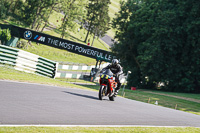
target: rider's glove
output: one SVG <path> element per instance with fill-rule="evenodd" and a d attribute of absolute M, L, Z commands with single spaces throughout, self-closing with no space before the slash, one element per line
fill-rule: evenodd
<path fill-rule="evenodd" d="M 113 74 L 113 76 L 117 77 L 117 74 Z"/>

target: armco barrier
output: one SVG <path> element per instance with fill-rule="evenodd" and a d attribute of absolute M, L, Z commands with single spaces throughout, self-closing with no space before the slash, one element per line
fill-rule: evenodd
<path fill-rule="evenodd" d="M 85 75 L 88 75 L 84 72 L 83 71 L 83 70 L 87 70 L 91 71 L 92 68 L 95 68 L 94 64 L 93 66 L 87 66 L 71 65 L 63 65 L 59 64 L 58 66 L 58 70 L 61 70 L 59 71 L 58 72 L 57 71 L 56 78 L 70 78 L 79 79 L 83 79 Z M 64 70 L 80 70 L 78 71 L 82 70 L 82 72 L 78 73 L 73 73 L 69 71 L 65 72 L 66 71 L 61 71 Z M 125 78 L 127 78 L 123 75 L 121 76 L 120 77 L 120 82 L 123 83 L 125 82 Z M 105 67 L 109 64 L 111 63 L 105 63 L 101 65 L 100 64 L 100 68 L 104 68 Z M 98 81 L 99 80 L 99 76 L 98 75 L 95 79 L 95 81 Z"/>
<path fill-rule="evenodd" d="M 69 70 L 87 70 L 91 71 L 92 68 L 95 68 L 95 65 L 89 66 L 85 66 L 71 65 L 60 65 L 59 63 L 58 68 L 58 69 Z M 103 64 L 99 67 L 101 68 L 105 67 L 110 63 L 106 63 L 104 64 Z"/>
<path fill-rule="evenodd" d="M 84 73 L 76 73 L 68 72 L 58 71 L 56 74 L 56 78 L 67 78 L 80 79 L 84 79 L 85 74 L 86 75 L 90 76 L 88 74 Z M 121 77 L 119 79 L 121 83 L 124 83 L 126 79 L 125 78 L 127 77 L 123 76 L 119 76 Z M 100 77 L 98 76 L 97 76 L 94 81 L 99 81 Z"/>
<path fill-rule="evenodd" d="M 36 73 L 45 76 L 53 78 L 55 78 L 58 65 L 58 63 L 47 59 L 31 53 L 21 50 L 20 50 L 6 46 L 2 45 L 0 45 L 0 63 L 3 64 L 8 64 L 14 66 L 15 69 L 18 70 L 27 72 L 32 73 Z"/>
<path fill-rule="evenodd" d="M 78 79 L 82 79 L 85 77 L 83 76 L 87 74 L 83 73 L 78 73 L 64 72 L 57 72 L 56 77 L 57 78 L 69 78 Z M 88 74 L 88 76 L 89 76 L 89 75 Z"/>

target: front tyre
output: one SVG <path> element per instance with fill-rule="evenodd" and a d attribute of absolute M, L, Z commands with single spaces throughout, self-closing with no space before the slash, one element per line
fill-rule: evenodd
<path fill-rule="evenodd" d="M 114 97 L 116 97 L 114 95 L 110 97 L 109 98 L 110 101 L 114 101 Z"/>
<path fill-rule="evenodd" d="M 103 100 L 101 99 L 105 96 L 106 90 L 106 86 L 102 85 L 101 84 L 99 91 L 99 100 Z"/>

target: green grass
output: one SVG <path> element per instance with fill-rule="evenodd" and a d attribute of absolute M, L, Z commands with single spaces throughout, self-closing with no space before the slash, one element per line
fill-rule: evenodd
<path fill-rule="evenodd" d="M 159 91 L 155 90 L 151 90 L 150 92 L 164 94 L 176 96 L 184 97 L 191 98 L 195 99 L 200 100 L 200 94 L 196 94 L 186 93 L 181 93 L 167 92 Z M 149 91 L 148 89 L 147 91 Z M 144 89 L 144 91 L 145 91 L 145 90 Z"/>
<path fill-rule="evenodd" d="M 200 107 L 199 105 L 200 103 L 190 101 L 182 99 L 172 97 L 168 96 L 166 96 L 155 94 L 150 93 L 137 90 L 138 91 L 126 90 L 125 93 L 125 97 L 131 99 L 140 101 L 148 103 L 147 102 L 149 101 L 150 104 L 154 104 L 157 100 L 159 106 L 162 106 L 170 108 L 175 109 L 175 108 L 177 104 L 177 110 L 181 110 L 187 112 L 195 114 L 200 115 Z M 188 94 L 183 97 L 187 98 L 189 96 L 193 95 L 195 94 Z M 171 93 L 171 95 L 175 95 L 178 93 Z M 196 94 L 197 97 L 200 94 Z M 150 102 L 149 100 L 150 98 Z"/>
<path fill-rule="evenodd" d="M 8 66 L 4 66 L 0 65 L 0 79 L 5 80 L 10 80 L 23 82 L 36 83 L 50 85 L 54 86 L 67 87 L 77 88 L 84 89 L 89 89 L 91 88 L 77 86 L 77 85 L 66 83 L 68 82 L 64 82 L 59 79 L 54 79 L 38 75 L 35 74 L 27 73 L 20 71 L 14 70 L 13 67 Z"/>
<path fill-rule="evenodd" d="M 98 83 L 96 82 L 92 82 L 87 80 L 79 79 L 69 79 L 61 78 L 57 78 L 57 80 L 65 82 L 70 82 L 77 83 L 81 83 L 86 84 L 85 88 L 86 86 L 87 88 L 87 84 L 94 84 L 90 86 L 94 86 L 95 84 L 98 85 Z M 92 89 L 91 87 L 90 89 Z"/>
<path fill-rule="evenodd" d="M 109 6 L 109 15 L 111 19 L 111 23 L 113 19 L 116 18 L 116 14 L 120 11 L 120 0 L 111 0 L 111 4 Z M 113 38 L 114 38 L 115 34 L 116 31 L 112 28 L 111 29 L 107 31 L 107 35 L 108 35 Z"/>
<path fill-rule="evenodd" d="M 0 127 L 0 133 L 39 133 L 93 133 L 91 132 L 100 133 L 139 133 L 198 133 L 200 132 L 200 128 L 188 127 L 183 127 L 185 128 L 179 127 L 173 127 L 175 128 L 167 127 L 169 128 L 165 127 L 32 127 L 26 126 L 28 127 Z"/>
<path fill-rule="evenodd" d="M 111 3 L 109 7 L 109 15 L 111 19 L 115 18 L 115 14 L 120 10 L 120 5 L 119 1 L 115 0 L 111 0 Z"/>
<path fill-rule="evenodd" d="M 49 21 L 53 24 L 58 27 L 60 27 L 62 23 L 62 18 L 65 16 L 63 14 L 55 12 L 54 10 L 51 16 L 50 15 Z"/>

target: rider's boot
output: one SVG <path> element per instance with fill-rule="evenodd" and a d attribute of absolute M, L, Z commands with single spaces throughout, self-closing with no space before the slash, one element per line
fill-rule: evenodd
<path fill-rule="evenodd" d="M 115 93 L 113 94 L 117 95 L 119 90 L 115 90 Z"/>
<path fill-rule="evenodd" d="M 115 90 L 115 95 L 117 95 L 121 86 L 121 83 L 118 83 L 118 85 L 116 89 Z"/>

